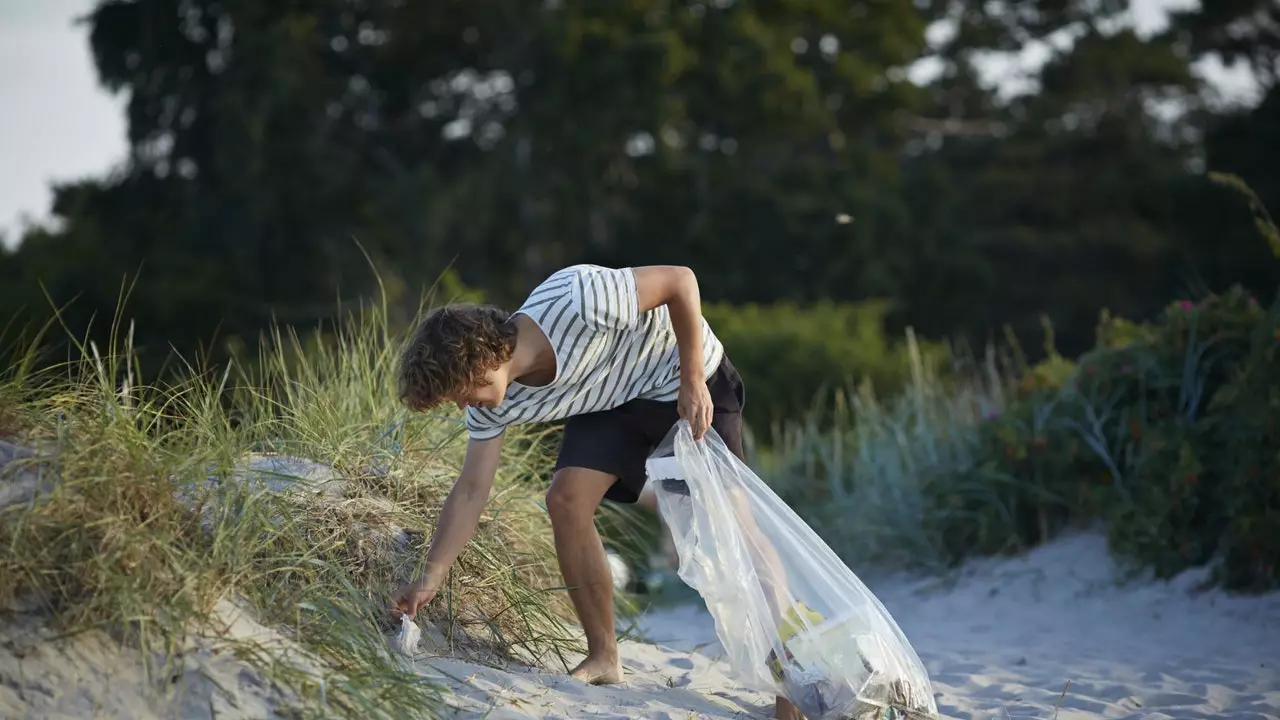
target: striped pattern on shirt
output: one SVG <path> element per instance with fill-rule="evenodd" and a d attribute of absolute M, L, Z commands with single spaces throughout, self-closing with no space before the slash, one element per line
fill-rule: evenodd
<path fill-rule="evenodd" d="M 640 313 L 634 272 L 631 268 L 615 269 L 583 264 L 558 270 L 536 287 L 516 313 L 528 316 L 539 326 L 554 348 L 557 364 L 556 377 L 545 386 L 531 387 L 512 381 L 501 405 L 495 408 L 467 407 L 466 419 L 470 438 L 480 440 L 498 437 L 510 425 L 561 420 L 575 415 L 611 409 L 636 398 L 673 402 L 677 398 L 680 380 L 680 362 L 676 339 L 666 305 Z M 704 369 L 709 378 L 723 358 L 723 346 L 704 319 L 702 324 Z"/>

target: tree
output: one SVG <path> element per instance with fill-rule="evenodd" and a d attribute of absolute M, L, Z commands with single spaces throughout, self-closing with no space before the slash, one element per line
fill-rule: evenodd
<path fill-rule="evenodd" d="M 1087 24 L 1070 48 L 1053 55 L 1038 72 L 1036 92 L 1015 98 L 992 115 L 1000 134 L 947 140 L 940 149 L 911 161 L 912 200 L 923 223 L 922 241 L 940 252 L 918 252 L 919 272 L 907 291 L 903 319 L 930 333 L 959 332 L 978 342 L 993 337 L 1006 322 L 1026 338 L 1040 333 L 1040 316 L 1048 313 L 1058 327 L 1057 339 L 1064 352 L 1076 352 L 1090 345 L 1098 312 L 1102 309 L 1142 317 L 1161 307 L 1171 289 L 1168 267 L 1173 253 L 1171 192 L 1197 151 L 1191 113 L 1165 121 L 1156 112 L 1162 104 L 1177 103 L 1194 110 L 1199 88 L 1187 61 L 1167 39 L 1142 40 L 1129 30 L 1103 33 L 1095 22 Z"/>
<path fill-rule="evenodd" d="M 64 191 L 64 230 L 32 232 L 23 258 L 86 258 L 39 267 L 58 303 L 78 291 L 87 310 L 101 311 L 126 274 L 140 271 L 135 297 L 155 304 L 142 337 L 186 348 L 218 327 L 225 333 L 249 338 L 272 318 L 307 325 L 325 318 L 340 294 L 350 298 L 371 288 L 362 253 L 367 251 L 395 287 L 421 287 L 454 260 L 468 282 L 485 286 L 496 300 L 513 300 L 553 267 L 578 260 L 659 258 L 698 261 L 709 296 L 766 299 L 802 287 L 811 296 L 833 291 L 857 269 L 862 292 L 893 289 L 875 262 L 885 251 L 875 214 L 900 215 L 889 188 L 900 138 L 893 112 L 914 102 L 914 87 L 888 70 L 909 64 L 923 49 L 923 21 L 909 0 L 860 4 L 821 0 L 764 3 L 471 3 L 417 4 L 386 0 L 259 3 L 246 0 L 103 0 L 88 18 L 91 46 L 103 86 L 126 95 L 131 159 L 120 176 Z M 776 259 L 743 270 L 736 254 L 746 250 L 775 251 L 786 242 L 798 261 L 779 273 Z M 852 208 L 863 222 L 853 234 L 833 228 L 832 215 Z"/>
<path fill-rule="evenodd" d="M 1216 53 L 1228 66 L 1242 61 L 1247 64 L 1262 87 L 1264 94 L 1280 82 L 1280 6 L 1272 0 L 1214 0 L 1200 2 L 1197 8 L 1171 11 L 1169 34 L 1197 58 Z"/>

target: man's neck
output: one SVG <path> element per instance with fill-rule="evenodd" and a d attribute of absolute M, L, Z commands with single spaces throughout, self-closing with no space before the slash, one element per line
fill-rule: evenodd
<path fill-rule="evenodd" d="M 542 331 L 531 319 L 523 315 L 518 315 L 514 319 L 517 329 L 516 347 L 511 360 L 510 377 L 524 385 L 535 386 L 548 384 L 554 379 L 557 371 L 554 352 Z"/>

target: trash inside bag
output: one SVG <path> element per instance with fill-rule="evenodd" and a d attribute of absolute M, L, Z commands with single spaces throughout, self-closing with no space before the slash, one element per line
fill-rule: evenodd
<path fill-rule="evenodd" d="M 688 423 L 682 419 L 647 461 L 648 481 L 652 483 L 662 517 L 672 534 L 679 561 L 679 577 L 700 594 L 713 617 L 734 678 L 749 689 L 787 697 L 810 720 L 861 720 L 873 718 L 937 718 L 938 714 L 928 674 L 911 645 L 883 605 L 807 524 L 729 450 L 712 428 L 701 441 L 694 442 Z"/>
<path fill-rule="evenodd" d="M 407 656 L 412 657 L 416 651 L 421 635 L 421 630 L 411 618 L 407 615 L 401 615 L 401 628 L 395 640 L 395 647 L 403 654 Z"/>

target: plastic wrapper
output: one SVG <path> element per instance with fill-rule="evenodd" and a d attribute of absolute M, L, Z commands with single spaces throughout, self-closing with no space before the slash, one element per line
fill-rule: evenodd
<path fill-rule="evenodd" d="M 421 635 L 421 630 L 413 620 L 407 615 L 401 615 L 401 627 L 395 639 L 394 645 L 404 656 L 413 657 L 416 651 Z"/>
<path fill-rule="evenodd" d="M 729 450 L 713 429 L 700 441 L 694 441 L 688 423 L 681 420 L 648 460 L 646 471 L 678 553 L 680 578 L 700 594 L 712 615 L 734 679 L 750 689 L 786 697 L 810 720 L 893 718 L 937 718 L 938 714 L 928 674 L 911 645 L 882 603 L 797 514 Z"/>

